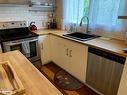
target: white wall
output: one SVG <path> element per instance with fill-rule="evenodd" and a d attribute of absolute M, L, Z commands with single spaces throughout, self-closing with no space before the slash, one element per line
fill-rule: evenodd
<path fill-rule="evenodd" d="M 61 28 L 62 27 L 63 17 L 63 0 L 56 0 L 56 9 L 55 16 L 56 14 L 58 28 Z"/>
<path fill-rule="evenodd" d="M 49 21 L 48 16 L 48 15 L 52 13 L 50 12 L 32 12 L 28 11 L 29 9 L 29 7 L 25 6 L 21 6 L 23 7 L 0 7 L 0 22 L 7 21 L 27 21 L 28 22 L 28 26 L 31 21 L 35 21 L 36 22 L 36 26 L 39 28 L 37 29 L 42 28 L 46 28 L 47 24 L 46 26 L 48 19 Z"/>

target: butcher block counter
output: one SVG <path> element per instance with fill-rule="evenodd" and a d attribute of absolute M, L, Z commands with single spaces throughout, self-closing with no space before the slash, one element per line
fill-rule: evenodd
<path fill-rule="evenodd" d="M 55 29 L 41 29 L 37 31 L 36 30 L 37 34 L 41 35 L 39 36 L 44 35 L 45 35 L 49 34 L 57 36 L 70 40 L 83 44 L 87 45 L 91 47 L 93 47 L 104 50 L 108 52 L 110 52 L 114 54 L 121 55 L 119 56 L 126 57 L 127 55 L 127 53 L 124 53 L 123 49 L 126 48 L 127 48 L 127 44 L 125 44 L 125 41 L 115 39 L 111 38 L 112 39 L 106 39 L 102 37 L 101 37 L 94 39 L 86 41 L 81 41 L 74 39 L 63 36 L 64 33 L 65 35 L 66 31 L 65 30 Z"/>
<path fill-rule="evenodd" d="M 40 73 L 42 72 L 39 72 L 25 56 L 18 51 L 11 51 L 13 52 L 9 52 L 0 54 L 0 62 L 9 61 L 12 66 L 17 74 L 23 85 L 25 89 L 25 93 L 22 95 L 62 95 L 62 93 L 51 83 L 50 82 L 43 74 Z"/>

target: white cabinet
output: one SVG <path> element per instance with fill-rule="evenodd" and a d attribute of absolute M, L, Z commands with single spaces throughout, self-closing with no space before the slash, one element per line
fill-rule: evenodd
<path fill-rule="evenodd" d="M 70 73 L 71 73 L 80 80 L 84 82 L 85 83 L 86 72 L 87 62 L 88 47 L 87 46 L 80 43 L 69 41 L 69 43 L 68 43 L 70 51 L 69 50 L 70 63 L 69 61 Z"/>
<path fill-rule="evenodd" d="M 85 83 L 86 78 L 86 74 L 87 60 L 88 47 L 86 45 L 79 43 L 69 40 L 55 36 L 52 35 L 50 39 L 51 43 L 52 53 L 52 59 L 55 63 L 68 72 L 81 81 Z"/>
<path fill-rule="evenodd" d="M 41 35 L 43 36 L 39 36 L 39 46 L 41 59 L 42 64 L 45 64 L 51 61 L 50 54 L 50 40 L 49 42 L 50 35 Z"/>

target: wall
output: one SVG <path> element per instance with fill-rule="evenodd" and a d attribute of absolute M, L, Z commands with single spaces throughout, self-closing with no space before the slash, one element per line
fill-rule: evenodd
<path fill-rule="evenodd" d="M 19 7 L 0 7 L 0 22 L 7 21 L 27 21 L 28 26 L 30 25 L 28 24 L 32 21 L 35 21 L 38 28 L 46 28 L 47 24 L 47 22 L 49 19 L 48 20 L 48 15 L 52 13 L 53 12 L 40 12 L 42 11 L 38 12 L 40 11 L 36 12 L 31 12 L 29 11 L 29 7 L 27 6 L 19 6 L 21 7 L 17 6 Z"/>
<path fill-rule="evenodd" d="M 63 0 L 56 0 L 56 7 L 55 16 L 56 14 L 58 28 L 62 28 L 63 24 L 62 25 L 63 21 Z"/>

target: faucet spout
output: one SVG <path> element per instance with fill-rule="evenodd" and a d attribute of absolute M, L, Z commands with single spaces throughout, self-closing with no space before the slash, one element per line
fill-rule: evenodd
<path fill-rule="evenodd" d="M 89 31 L 89 18 L 87 16 L 83 16 L 80 22 L 80 26 L 82 26 L 83 20 L 86 19 L 87 21 L 86 33 L 89 33 L 88 29 Z"/>

